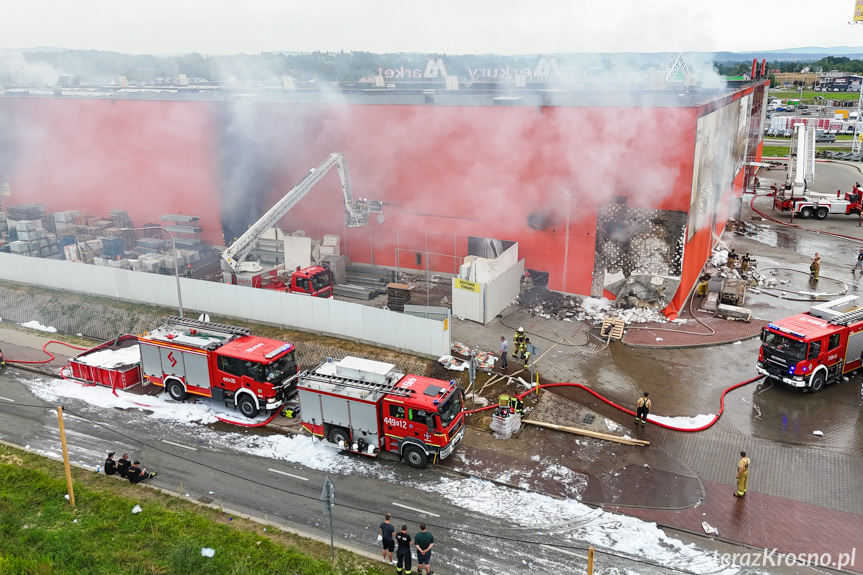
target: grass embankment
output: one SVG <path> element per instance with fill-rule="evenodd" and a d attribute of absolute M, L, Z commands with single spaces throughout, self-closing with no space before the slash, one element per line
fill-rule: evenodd
<path fill-rule="evenodd" d="M 762 155 L 765 157 L 787 157 L 790 152 L 790 146 L 772 146 L 764 145 L 762 151 Z M 822 146 L 817 146 L 817 150 L 850 152 L 852 150 L 848 147 Z"/>
<path fill-rule="evenodd" d="M 73 469 L 76 509 L 65 499 L 66 489 L 62 464 L 0 444 L 0 573 L 27 575 L 131 574 L 136 575 L 271 575 L 275 573 L 310 575 L 389 574 L 393 569 L 344 551 L 337 551 L 336 564 L 331 564 L 329 546 L 247 521 L 207 508 L 156 491 L 102 475 Z M 215 549 L 214 557 L 208 558 L 201 555 L 202 546 Z M 135 504 L 142 506 L 142 513 L 132 514 Z"/>
<path fill-rule="evenodd" d="M 796 90 L 770 90 L 769 95 L 783 100 L 792 99 L 800 99 L 807 103 L 815 103 L 815 96 L 821 96 L 826 100 L 851 101 L 855 101 L 859 100 L 860 96 L 859 92 L 817 92 L 809 90 L 805 90 L 801 93 Z"/>

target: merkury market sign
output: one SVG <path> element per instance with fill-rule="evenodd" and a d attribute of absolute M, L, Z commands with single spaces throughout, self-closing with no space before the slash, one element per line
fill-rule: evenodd
<path fill-rule="evenodd" d="M 494 79 L 505 80 L 513 80 L 518 76 L 524 76 L 528 78 L 546 78 L 559 76 L 559 68 L 555 58 L 541 57 L 534 69 L 508 66 L 496 68 L 473 68 L 469 67 L 465 70 L 472 81 Z M 397 68 L 378 68 L 378 74 L 387 79 L 433 79 L 444 78 L 448 76 L 444 61 L 440 58 L 429 58 L 424 69 L 416 68 L 412 69 L 403 67 Z"/>

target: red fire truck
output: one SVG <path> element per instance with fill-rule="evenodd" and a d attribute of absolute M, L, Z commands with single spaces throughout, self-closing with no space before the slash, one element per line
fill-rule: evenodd
<path fill-rule="evenodd" d="M 181 401 L 191 394 L 214 398 L 240 410 L 245 417 L 254 418 L 260 411 L 279 408 L 294 393 L 298 368 L 293 344 L 254 336 L 247 328 L 170 316 L 163 318 L 163 326 L 139 337 L 142 375 L 153 384 L 165 387 L 174 400 Z"/>
<path fill-rule="evenodd" d="M 314 297 L 331 298 L 333 294 L 334 277 L 332 271 L 322 266 L 310 266 L 302 269 L 298 267 L 290 276 L 288 284 L 279 280 L 273 280 L 256 287 L 278 291 L 289 292 L 302 295 L 310 295 Z"/>
<path fill-rule="evenodd" d="M 774 208 L 784 212 L 793 211 L 797 216 L 805 218 L 815 217 L 817 219 L 824 219 L 830 214 L 861 215 L 861 198 L 859 193 L 845 193 L 845 199 L 822 197 L 805 196 L 795 197 L 788 197 L 781 195 L 774 196 Z"/>
<path fill-rule="evenodd" d="M 345 450 L 375 457 L 383 450 L 399 454 L 411 467 L 424 468 L 430 460 L 444 459 L 451 454 L 465 434 L 462 390 L 455 382 L 398 373 L 393 364 L 352 357 L 347 357 L 337 362 L 327 361 L 314 369 L 300 373 L 297 386 L 302 426 L 313 435 L 324 438 Z"/>
<path fill-rule="evenodd" d="M 760 351 L 757 366 L 758 372 L 772 379 L 815 393 L 821 390 L 824 385 L 836 381 L 844 374 L 859 368 L 863 365 L 863 308 L 857 302 L 858 296 L 850 295 L 812 307 L 810 311 L 769 324 L 762 330 Z"/>

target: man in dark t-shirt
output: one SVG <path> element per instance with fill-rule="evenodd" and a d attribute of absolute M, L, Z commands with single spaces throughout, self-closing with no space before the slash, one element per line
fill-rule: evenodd
<path fill-rule="evenodd" d="M 125 452 L 117 463 L 117 471 L 122 478 L 127 478 L 128 471 L 131 465 L 131 463 L 128 458 L 130 456 Z"/>
<path fill-rule="evenodd" d="M 393 558 L 393 553 L 395 545 L 393 536 L 395 531 L 394 527 L 390 522 L 392 514 L 388 513 L 385 515 L 385 519 L 379 526 L 383 547 L 382 554 L 384 562 L 394 563 Z"/>
<path fill-rule="evenodd" d="M 398 545 L 397 553 L 397 563 L 396 567 L 398 575 L 410 575 L 412 567 L 411 545 L 413 541 L 407 532 L 407 525 L 403 524 L 400 532 L 396 534 L 395 539 Z"/>
<path fill-rule="evenodd" d="M 418 573 L 422 572 L 424 566 L 426 575 L 431 575 L 430 565 L 431 551 L 434 544 L 434 538 L 432 534 L 426 530 L 426 524 L 420 523 L 420 531 L 414 536 L 414 543 L 417 555 L 418 565 Z"/>

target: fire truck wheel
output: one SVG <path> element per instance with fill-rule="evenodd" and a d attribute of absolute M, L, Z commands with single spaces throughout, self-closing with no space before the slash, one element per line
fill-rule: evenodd
<path fill-rule="evenodd" d="M 427 454 L 420 448 L 413 445 L 409 445 L 404 448 L 403 454 L 408 464 L 412 467 L 421 469 L 427 467 Z"/>
<path fill-rule="evenodd" d="M 826 208 L 824 207 L 820 207 L 816 210 L 815 215 L 816 219 L 820 220 L 824 219 L 828 216 L 829 212 L 830 211 Z"/>
<path fill-rule="evenodd" d="M 804 218 L 808 218 L 812 217 L 813 213 L 813 211 L 811 207 L 803 207 L 800 212 L 800 216 Z"/>
<path fill-rule="evenodd" d="M 824 378 L 823 373 L 820 372 L 812 376 L 810 380 L 810 392 L 815 393 L 820 392 L 824 385 Z"/>
<path fill-rule="evenodd" d="M 177 381 L 170 381 L 167 386 L 167 390 L 170 397 L 176 401 L 183 401 L 187 395 L 185 390 L 181 383 Z"/>
<path fill-rule="evenodd" d="M 242 395 L 238 401 L 237 406 L 241 413 L 246 417 L 251 419 L 258 415 L 259 411 L 253 399 L 246 395 Z"/>
<path fill-rule="evenodd" d="M 350 445 L 350 437 L 348 432 L 343 428 L 338 427 L 334 427 L 330 429 L 327 435 L 327 440 L 332 443 L 338 446 L 342 441 L 346 446 Z"/>

